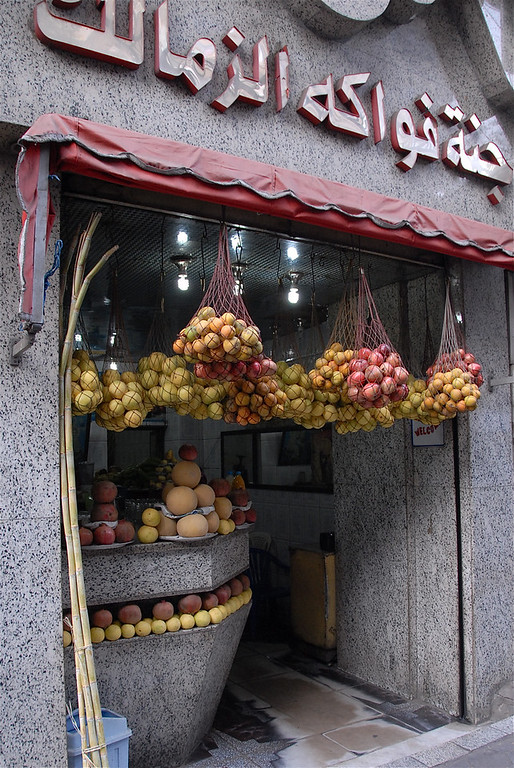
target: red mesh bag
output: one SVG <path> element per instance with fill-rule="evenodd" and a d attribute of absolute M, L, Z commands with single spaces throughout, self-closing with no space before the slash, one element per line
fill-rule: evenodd
<path fill-rule="evenodd" d="M 202 378 L 233 380 L 244 377 L 255 379 L 274 372 L 276 367 L 272 360 L 264 355 L 260 330 L 253 322 L 246 307 L 233 275 L 229 252 L 227 228 L 223 224 L 220 229 L 217 261 L 209 286 L 199 307 L 187 326 L 180 332 L 173 345 L 174 354 L 183 355 L 186 361 L 194 364 L 196 377 Z"/>
<path fill-rule="evenodd" d="M 429 380 L 438 372 L 448 373 L 455 369 L 459 369 L 470 374 L 472 383 L 480 387 L 483 382 L 483 377 L 481 365 L 476 360 L 473 354 L 466 351 L 462 334 L 459 330 L 455 320 L 455 315 L 452 308 L 450 294 L 450 288 L 448 283 L 446 293 L 444 316 L 440 346 L 435 362 L 427 370 L 427 376 Z"/>
<path fill-rule="evenodd" d="M 405 367 L 399 354 L 393 346 L 381 321 L 363 270 L 360 273 L 357 312 L 357 320 L 355 342 L 355 356 L 349 363 L 349 372 L 347 380 L 349 399 L 365 408 L 380 408 L 405 399 L 409 395 L 408 384 L 409 373 Z"/>

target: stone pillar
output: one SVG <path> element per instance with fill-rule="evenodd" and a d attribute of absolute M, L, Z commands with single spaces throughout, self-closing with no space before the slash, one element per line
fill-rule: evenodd
<path fill-rule="evenodd" d="M 18 318 L 19 286 L 17 251 L 21 214 L 14 186 L 16 155 L 0 155 L 3 186 L 0 237 L 0 335 L 2 354 L 0 364 L 1 393 L 0 398 L 0 559 L 2 566 L 0 593 L 2 636 L 0 647 L 0 710 L 2 714 L 2 738 L 0 744 L 0 764 L 8 766 L 24 765 L 28 768 L 63 768 L 67 765 L 66 748 L 61 607 L 61 584 L 58 412 L 58 272 L 54 276 L 46 299 L 45 324 L 34 345 L 25 353 L 20 367 L 10 366 L 10 340 L 21 337 Z M 47 270 L 54 254 L 49 252 Z"/>
<path fill-rule="evenodd" d="M 488 391 L 487 378 L 509 376 L 508 325 L 506 307 L 505 273 L 497 268 L 466 263 L 462 270 L 462 297 L 468 347 L 482 364 L 486 380 L 482 388 L 482 398 L 476 411 L 467 419 L 459 421 L 459 450 L 463 561 L 464 657 L 465 716 L 473 722 L 479 722 L 488 716 L 493 695 L 500 686 L 511 678 L 513 671 L 513 604 L 512 597 L 513 571 L 514 486 L 513 479 L 512 388 L 508 385 L 499 385 Z"/>

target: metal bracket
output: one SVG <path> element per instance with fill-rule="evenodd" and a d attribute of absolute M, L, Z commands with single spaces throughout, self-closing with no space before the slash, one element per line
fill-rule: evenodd
<path fill-rule="evenodd" d="M 506 377 L 489 378 L 488 383 L 488 387 L 489 391 L 492 391 L 493 387 L 500 385 L 509 384 L 514 384 L 514 376 L 508 376 Z"/>
<path fill-rule="evenodd" d="M 27 330 L 26 334 L 21 339 L 15 340 L 17 339 L 12 340 L 11 345 L 10 364 L 13 366 L 19 367 L 22 361 L 22 354 L 33 345 L 36 337 L 36 331 L 41 329 L 39 328 Z"/>

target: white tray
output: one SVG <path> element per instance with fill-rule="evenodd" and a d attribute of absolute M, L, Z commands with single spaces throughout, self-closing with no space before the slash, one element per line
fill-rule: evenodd
<path fill-rule="evenodd" d="M 217 532 L 209 532 L 203 536 L 197 537 L 185 537 L 177 535 L 175 536 L 159 536 L 159 539 L 165 541 L 181 542 L 185 542 L 202 541 L 213 537 L 217 535 Z"/>

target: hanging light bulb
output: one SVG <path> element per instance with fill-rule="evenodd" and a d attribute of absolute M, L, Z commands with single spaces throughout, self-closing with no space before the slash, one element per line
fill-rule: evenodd
<path fill-rule="evenodd" d="M 190 257 L 182 257 L 178 256 L 173 258 L 170 260 L 174 263 L 178 270 L 177 285 L 178 289 L 182 291 L 187 291 L 190 284 L 188 274 L 188 267 L 192 260 Z"/>
<path fill-rule="evenodd" d="M 248 268 L 248 262 L 243 262 L 239 260 L 231 264 L 235 282 L 233 291 L 235 296 L 240 296 L 244 293 L 243 276 L 244 271 Z"/>
<path fill-rule="evenodd" d="M 298 303 L 299 299 L 299 288 L 293 285 L 289 290 L 288 295 L 288 301 L 293 304 L 294 304 Z"/>
<path fill-rule="evenodd" d="M 298 251 L 295 245 L 291 246 L 288 246 L 287 251 L 287 257 L 292 261 L 296 260 L 298 257 Z"/>
<path fill-rule="evenodd" d="M 189 280 L 187 274 L 187 272 L 182 272 L 184 273 L 179 273 L 177 281 L 177 287 L 182 291 L 187 291 L 189 288 Z"/>
<path fill-rule="evenodd" d="M 291 281 L 291 286 L 287 295 L 288 301 L 292 304 L 298 303 L 300 297 L 299 292 L 298 283 L 303 274 L 302 272 L 291 271 L 284 276 Z"/>
<path fill-rule="evenodd" d="M 187 232 L 183 230 L 179 230 L 177 234 L 177 242 L 179 245 L 183 245 L 188 242 L 188 236 Z"/>

